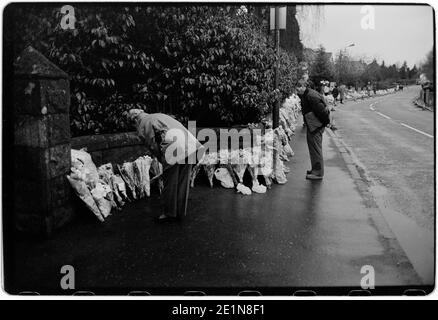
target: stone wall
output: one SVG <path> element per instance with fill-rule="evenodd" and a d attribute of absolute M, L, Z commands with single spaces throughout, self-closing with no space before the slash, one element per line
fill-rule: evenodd
<path fill-rule="evenodd" d="M 131 132 L 111 134 L 94 135 L 75 137 L 71 139 L 71 148 L 78 149 L 86 148 L 87 152 L 89 152 L 96 166 L 99 166 L 106 163 L 121 164 L 126 161 L 132 161 L 139 157 L 146 154 L 147 150 L 135 131 Z M 221 128 L 212 128 L 216 133 L 218 139 L 219 137 Z M 250 129 L 249 134 L 249 138 L 252 142 L 252 132 Z M 197 128 L 197 133 L 203 129 L 201 128 Z M 201 144 L 205 142 L 204 140 L 200 139 Z M 240 145 L 242 148 L 242 140 L 240 140 Z M 238 127 L 236 129 L 238 130 L 243 129 Z M 223 128 L 228 130 L 231 128 Z"/>
<path fill-rule="evenodd" d="M 13 100 L 14 104 L 14 199 L 14 221 L 17 228 L 22 231 L 41 234 L 50 234 L 52 230 L 61 226 L 68 222 L 74 214 L 70 204 L 71 191 L 65 176 L 70 172 L 70 131 L 69 118 L 70 96 L 68 75 L 54 65 L 32 47 L 27 47 L 17 59 L 14 68 Z"/>
<path fill-rule="evenodd" d="M 145 154 L 147 150 L 135 132 L 126 132 L 126 133 L 95 135 L 76 137 L 71 139 L 71 147 L 74 149 L 86 148 L 90 154 L 96 166 L 110 162 L 120 164 L 126 161 L 132 161 Z"/>

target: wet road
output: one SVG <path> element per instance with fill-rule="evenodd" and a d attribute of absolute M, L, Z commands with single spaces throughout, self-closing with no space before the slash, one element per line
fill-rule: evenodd
<path fill-rule="evenodd" d="M 406 88 L 403 92 L 357 103 L 351 102 L 340 107 L 335 113 L 336 122 L 340 130 L 336 133 L 349 145 L 353 147 L 356 154 L 372 176 L 389 189 L 390 195 L 387 200 L 394 209 L 412 218 L 421 226 L 433 231 L 434 221 L 433 201 L 434 197 L 434 166 L 433 113 L 429 111 L 424 111 L 414 106 L 412 102 L 418 91 L 418 86 Z"/>
<path fill-rule="evenodd" d="M 393 230 L 410 258 L 424 276 L 431 279 L 434 271 L 424 265 L 433 263 L 434 216 L 434 114 L 416 107 L 412 102 L 419 92 L 419 86 L 406 87 L 403 92 L 356 102 L 350 102 L 337 108 L 335 115 L 336 123 L 339 129 L 336 133 L 354 152 L 360 165 L 374 182 L 373 192 Z"/>

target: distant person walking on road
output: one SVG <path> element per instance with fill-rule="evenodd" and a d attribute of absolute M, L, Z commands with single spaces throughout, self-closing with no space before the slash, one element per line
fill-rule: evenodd
<path fill-rule="evenodd" d="M 345 96 L 346 86 L 342 84 L 341 86 L 340 84 L 339 91 L 340 103 L 343 104 L 343 101 Z"/>
<path fill-rule="evenodd" d="M 332 95 L 334 99 L 334 106 L 338 105 L 337 104 L 337 99 L 339 94 L 339 90 L 337 85 L 336 84 L 332 91 Z"/>
<path fill-rule="evenodd" d="M 307 87 L 307 82 L 303 80 L 298 81 L 297 91 L 301 101 L 302 112 L 307 129 L 306 133 L 311 165 L 311 170 L 307 171 L 306 179 L 313 180 L 322 180 L 324 175 L 324 169 L 322 143 L 323 135 L 325 128 L 330 122 L 330 112 L 323 96 L 314 90 Z"/>

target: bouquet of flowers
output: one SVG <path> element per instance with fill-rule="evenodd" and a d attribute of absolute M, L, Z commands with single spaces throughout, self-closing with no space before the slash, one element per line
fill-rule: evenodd
<path fill-rule="evenodd" d="M 124 180 L 128 190 L 129 190 L 131 194 L 133 199 L 137 199 L 136 188 L 135 176 L 134 172 L 133 163 L 131 162 L 126 162 L 120 167 L 118 164 L 117 166 L 122 178 Z"/>
<path fill-rule="evenodd" d="M 205 155 L 204 156 L 200 162 L 204 171 L 206 174 L 210 184 L 210 187 L 213 187 L 213 182 L 214 174 L 218 161 L 218 154 L 216 153 L 210 153 Z"/>
<path fill-rule="evenodd" d="M 148 156 L 140 157 L 133 162 L 133 167 L 135 178 L 137 194 L 139 195 L 139 198 L 143 198 L 145 196 L 150 196 L 150 178 L 149 173 L 152 161 L 152 158 Z"/>

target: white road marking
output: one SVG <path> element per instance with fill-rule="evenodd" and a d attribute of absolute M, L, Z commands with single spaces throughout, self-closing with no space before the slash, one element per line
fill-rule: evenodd
<path fill-rule="evenodd" d="M 424 135 L 431 138 L 433 138 L 435 137 L 422 131 L 412 127 L 406 124 L 400 122 L 401 125 L 412 130 Z M 392 118 L 382 113 L 375 110 L 374 108 L 374 104 L 378 102 L 378 101 L 368 105 L 370 106 L 370 110 L 374 111 L 381 116 L 387 119 L 392 120 Z"/>
<path fill-rule="evenodd" d="M 422 131 L 412 127 L 403 123 L 401 123 L 401 125 L 417 132 L 431 138 L 435 138 L 433 136 Z"/>
<path fill-rule="evenodd" d="M 387 119 L 391 119 L 390 120 L 392 119 L 388 116 L 384 114 L 377 111 L 376 112 L 376 113 L 383 117 Z"/>

